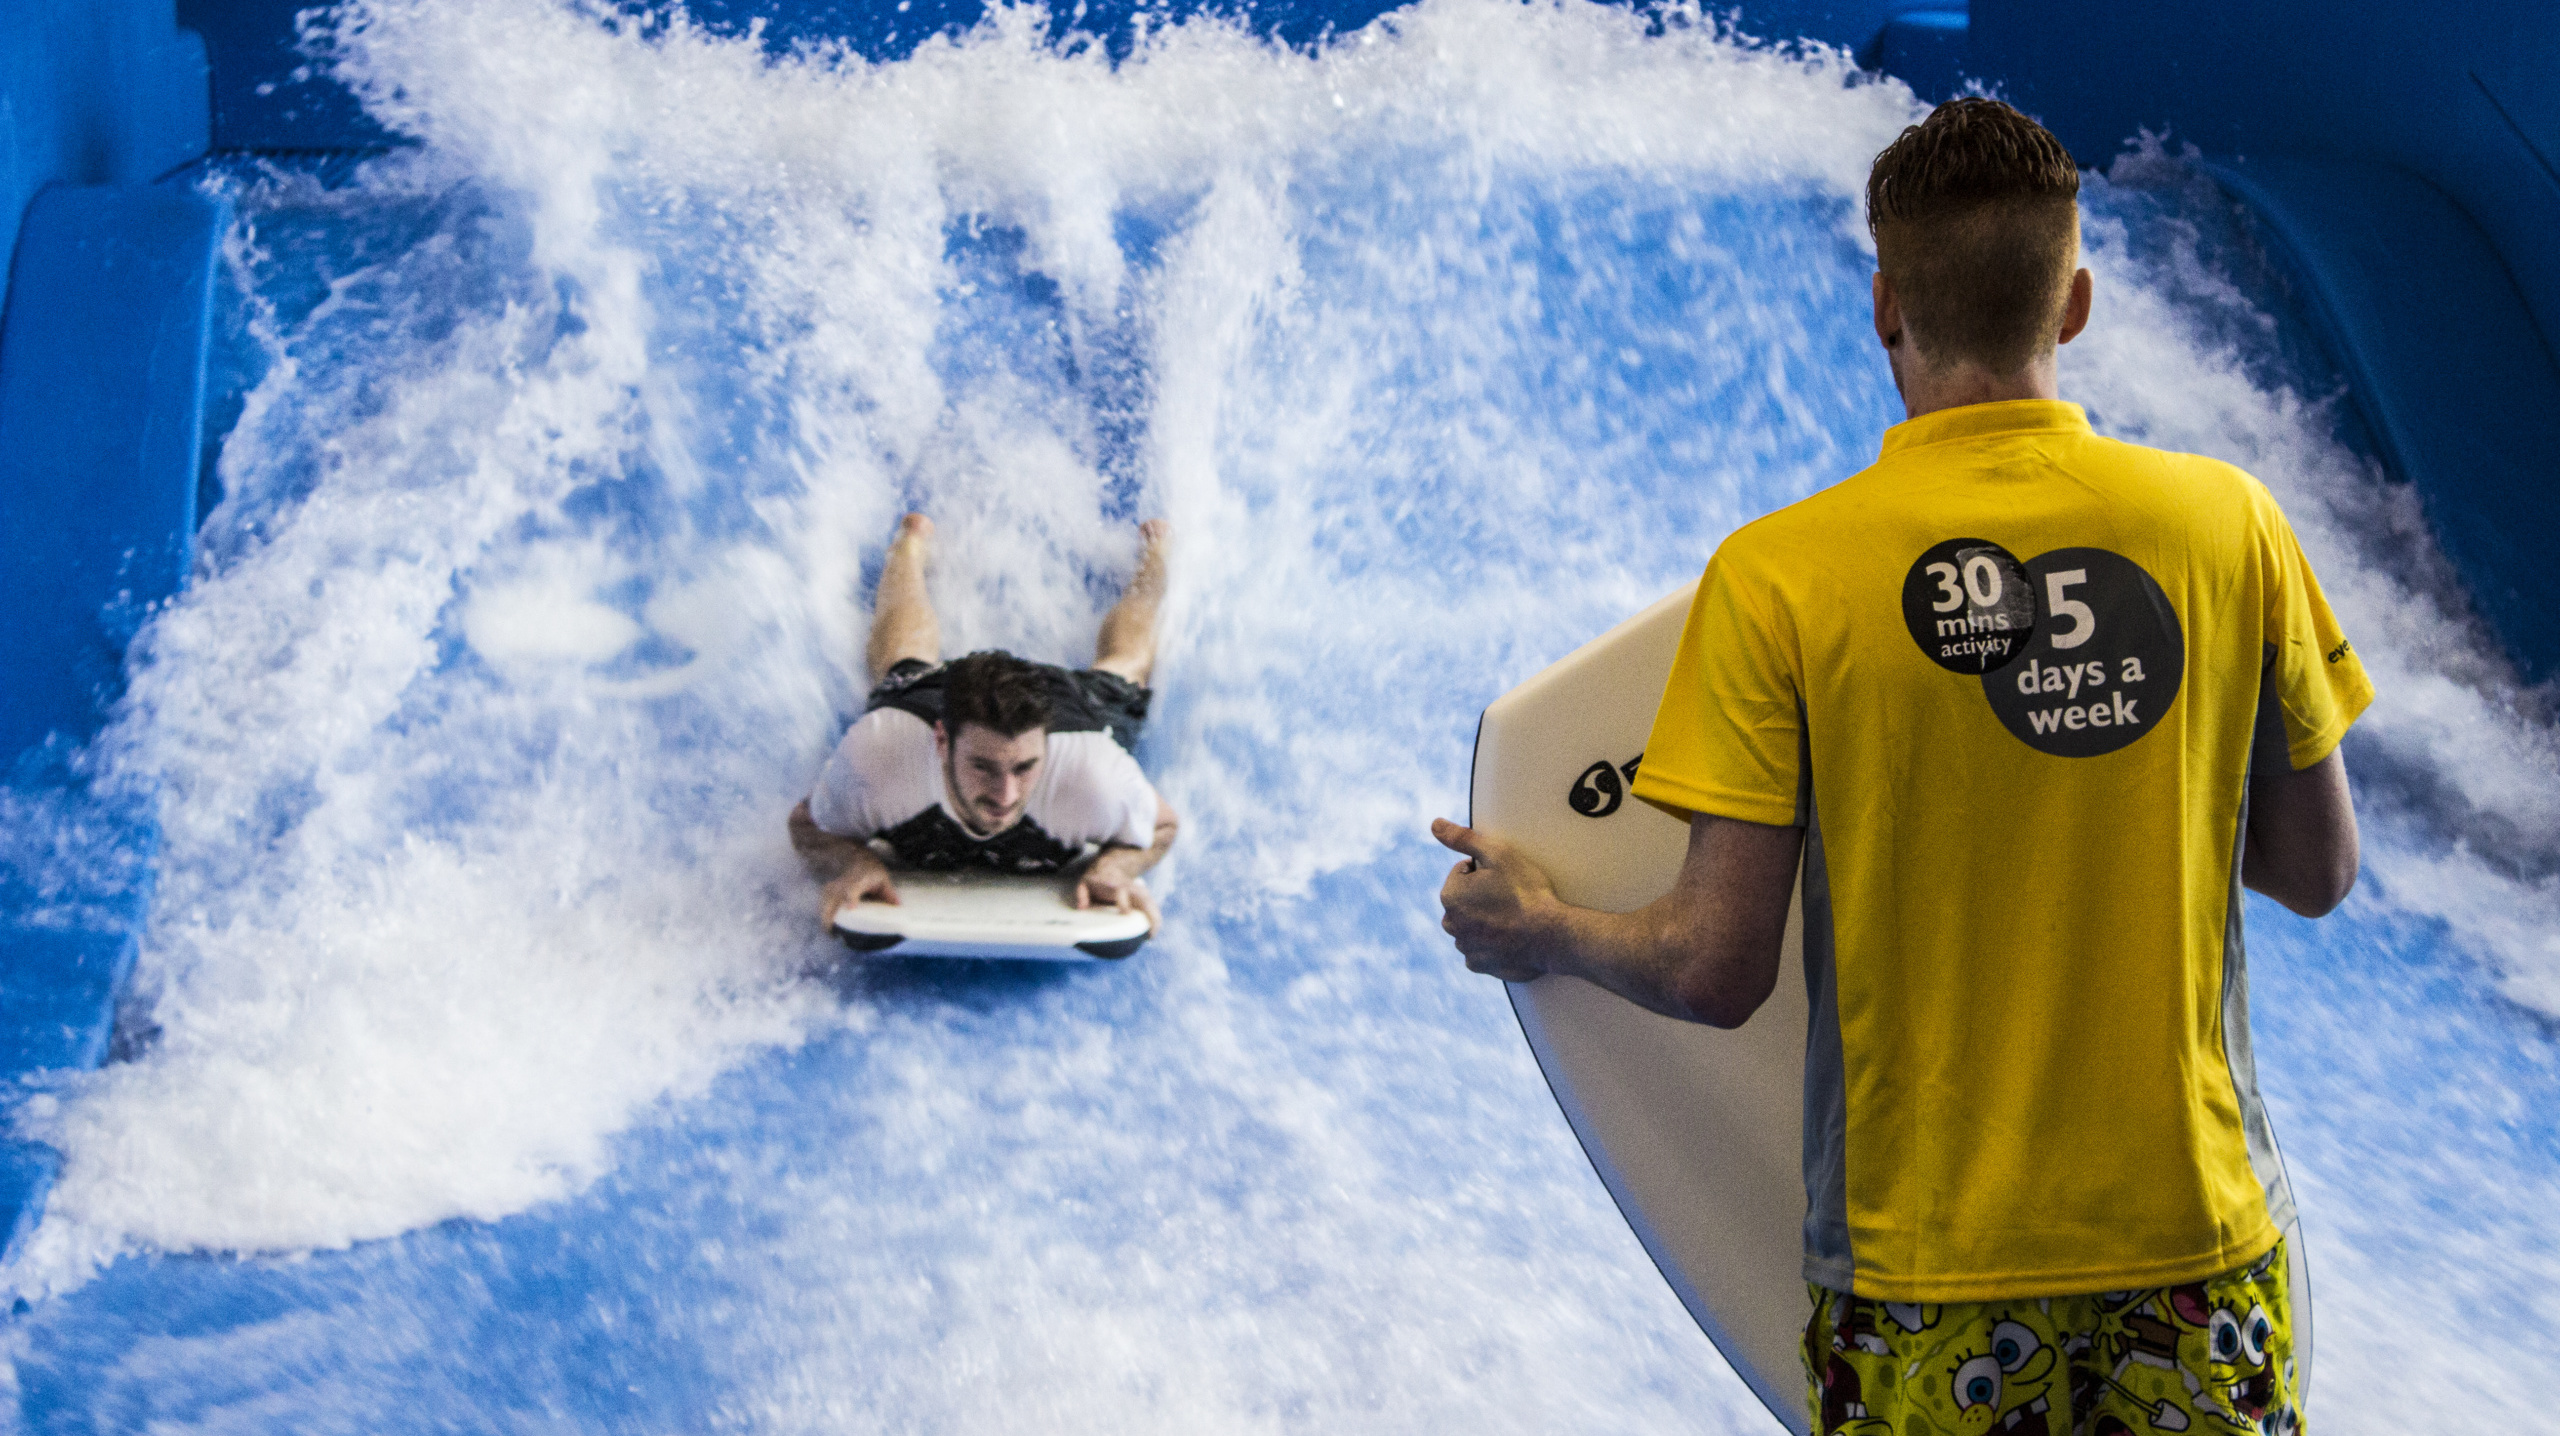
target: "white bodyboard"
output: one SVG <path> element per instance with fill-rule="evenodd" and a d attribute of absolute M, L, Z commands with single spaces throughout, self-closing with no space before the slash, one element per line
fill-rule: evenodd
<path fill-rule="evenodd" d="M 1100 907 L 1079 910 L 1072 905 L 1073 874 L 1020 875 L 989 872 L 932 872 L 898 869 L 893 875 L 901 901 L 897 904 L 866 902 L 840 909 L 834 918 L 838 936 L 859 953 L 888 957 L 953 957 L 1059 961 L 1117 960 L 1133 954 L 1149 936 L 1146 915 Z"/>
<path fill-rule="evenodd" d="M 1786 928 L 1780 976 L 1770 999 L 1741 1029 L 1724 1031 L 1661 1017 L 1578 979 L 1550 976 L 1508 989 L 1522 1029 L 1559 1105 L 1620 1210 L 1698 1325 L 1781 1423 L 1798 1434 L 1810 1431 L 1800 1346 L 1812 1309 L 1803 1278 L 1802 1088 L 1808 1015 L 1799 896 Z M 1546 870 L 1565 902 L 1610 911 L 1634 910 L 1670 890 L 1686 854 L 1687 826 L 1626 794 L 1666 683 L 1695 584 L 1666 597 L 1506 694 L 1482 715 L 1471 782 L 1471 825 L 1513 843 Z M 2311 1347 L 2310 1297 L 2298 1221 L 2287 1228 L 2300 1389 L 2308 1393 Z"/>

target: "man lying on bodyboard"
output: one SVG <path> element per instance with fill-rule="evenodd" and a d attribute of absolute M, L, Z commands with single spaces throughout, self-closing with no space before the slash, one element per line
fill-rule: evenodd
<path fill-rule="evenodd" d="M 1030 875 L 1073 874 L 1072 907 L 1142 913 L 1151 934 L 1161 917 L 1142 875 L 1162 858 L 1176 837 L 1177 817 L 1130 756 L 1147 711 L 1170 526 L 1160 519 L 1145 523 L 1137 573 L 1101 626 L 1094 666 L 1075 672 L 992 649 L 941 662 L 939 621 L 924 587 L 934 528 L 925 515 L 909 514 L 892 542 L 877 588 L 866 659 L 873 683 L 863 716 L 850 726 L 789 822 L 792 841 L 824 885 L 819 918 L 832 929 L 857 904 L 901 904 L 898 875 L 875 843 L 912 870 Z"/>

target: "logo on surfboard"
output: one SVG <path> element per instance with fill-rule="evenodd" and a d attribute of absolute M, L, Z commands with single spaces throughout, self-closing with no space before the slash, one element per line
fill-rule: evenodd
<path fill-rule="evenodd" d="M 1623 803 L 1627 786 L 1638 771 L 1642 757 L 1640 753 L 1622 764 L 1613 764 L 1606 760 L 1596 761 L 1580 773 L 1567 796 L 1568 804 L 1574 812 L 1588 818 L 1605 818 L 1617 811 Z"/>

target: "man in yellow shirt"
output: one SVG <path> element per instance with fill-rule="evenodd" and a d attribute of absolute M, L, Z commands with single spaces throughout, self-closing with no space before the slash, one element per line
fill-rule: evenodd
<path fill-rule="evenodd" d="M 1738 1026 L 1770 993 L 1800 859 L 1809 985 L 1805 1263 L 1817 1310 L 1804 1342 L 1809 1398 L 1820 1432 L 2299 1431 L 2280 1230 L 2293 1214 L 2256 1089 L 2248 1042 L 2240 886 L 2316 917 L 2344 899 L 2358 866 L 2354 817 L 2336 745 L 2372 692 L 2283 516 L 2263 486 L 2228 464 L 2105 440 L 2057 393 L 2055 351 L 2088 323 L 2092 277 L 2078 266 L 2077 167 L 2052 135 L 1996 100 L 1945 104 L 1879 156 L 1869 182 L 1876 328 L 1908 412 L 1870 469 L 1732 534 L 1707 566 L 1633 791 L 1690 822 L 1690 852 L 1673 892 L 1639 912 L 1611 915 L 1562 905 L 1536 868 L 1500 842 L 1441 821 L 1434 834 L 1467 857 L 1444 885 L 1445 924 L 1473 969 L 1514 981 L 1567 972 L 1676 1018 Z"/>

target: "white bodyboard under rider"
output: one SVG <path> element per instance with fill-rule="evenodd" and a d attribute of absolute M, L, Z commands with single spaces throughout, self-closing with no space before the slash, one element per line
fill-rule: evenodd
<path fill-rule="evenodd" d="M 869 901 L 839 910 L 834 920 L 838 936 L 858 952 L 885 957 L 952 957 L 1058 961 L 1112 960 L 1131 956 L 1149 935 L 1145 914 L 1103 908 L 1076 909 L 1072 904 L 1073 876 L 1056 874 L 1019 875 L 988 872 L 929 872 L 901 869 L 893 874 L 901 901 L 895 905 Z"/>
<path fill-rule="evenodd" d="M 1515 1012 L 1552 1092 L 1622 1213 L 1698 1325 L 1776 1417 L 1795 1433 L 1809 1431 L 1800 1345 L 1812 1309 L 1802 1275 L 1802 1092 L 1808 1012 L 1798 895 L 1785 932 L 1780 976 L 1772 996 L 1742 1028 L 1726 1032 L 1659 1016 L 1578 979 L 1552 976 L 1509 987 Z M 1513 843 L 1546 870 L 1564 901 L 1607 911 L 1631 911 L 1668 892 L 1686 855 L 1687 826 L 1626 794 L 1650 729 L 1694 592 L 1694 583 L 1664 598 L 1498 699 L 1480 720 L 1471 787 L 1471 825 Z M 2311 1351 L 2309 1291 L 2298 1224 L 2288 1228 L 2300 1388 L 2307 1392 Z"/>

